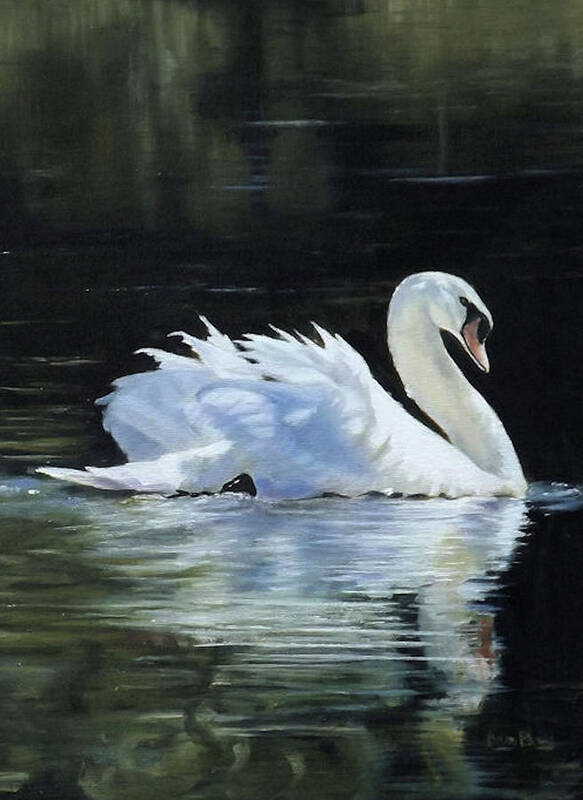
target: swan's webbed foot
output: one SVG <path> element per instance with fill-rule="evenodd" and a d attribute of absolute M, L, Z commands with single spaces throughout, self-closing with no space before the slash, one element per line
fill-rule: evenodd
<path fill-rule="evenodd" d="M 245 494 L 254 497 L 257 495 L 257 489 L 251 477 L 246 473 L 241 473 L 223 485 L 218 494 L 230 493 Z M 190 492 L 182 490 L 178 490 L 168 497 L 173 498 L 188 496 L 191 497 L 210 496 L 214 493 L 208 491 L 196 492 Z"/>
<path fill-rule="evenodd" d="M 247 494 L 253 497 L 257 496 L 257 489 L 251 476 L 246 473 L 242 473 L 237 476 L 223 485 L 220 491 L 220 494 L 227 493 L 234 493 Z"/>

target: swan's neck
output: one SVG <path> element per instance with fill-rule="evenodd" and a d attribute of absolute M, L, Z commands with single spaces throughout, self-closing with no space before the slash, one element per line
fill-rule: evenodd
<path fill-rule="evenodd" d="M 389 348 L 407 393 L 444 431 L 453 445 L 464 453 L 481 469 L 500 478 L 514 491 L 522 493 L 526 484 L 514 447 L 498 416 L 476 389 L 470 384 L 447 352 L 438 331 L 425 314 L 413 308 L 406 309 L 402 307 L 390 315 L 388 332 Z"/>

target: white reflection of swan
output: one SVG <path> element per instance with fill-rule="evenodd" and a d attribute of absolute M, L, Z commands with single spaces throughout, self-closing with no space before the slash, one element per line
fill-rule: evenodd
<path fill-rule="evenodd" d="M 476 292 L 463 279 L 434 271 L 410 276 L 399 285 L 391 300 L 388 318 L 389 347 L 408 394 L 446 432 L 448 442 L 411 416 L 374 380 L 363 358 L 342 339 L 316 326 L 322 347 L 303 336 L 277 331 L 278 337 L 250 335 L 236 344 L 207 323 L 209 336 L 205 341 L 180 333 L 199 358 L 186 358 L 158 350 L 146 350 L 161 366 L 156 372 L 126 376 L 115 382 L 116 390 L 100 402 L 105 405 L 104 424 L 130 460 L 126 465 L 80 470 L 45 468 L 39 471 L 54 477 L 100 488 L 164 493 L 216 491 L 239 473 L 251 474 L 260 495 L 269 498 L 301 498 L 332 492 L 353 496 L 372 490 L 390 493 L 457 496 L 468 495 L 524 495 L 526 485 L 514 448 L 498 416 L 463 375 L 446 350 L 439 334 L 442 330 L 454 335 L 481 370 L 489 370 L 484 342 L 492 326 L 491 315 Z"/>
<path fill-rule="evenodd" d="M 90 504 L 95 514 L 97 538 L 93 541 L 91 559 L 112 566 L 113 573 L 138 579 L 142 588 L 115 601 L 126 612 L 122 623 L 190 635 L 206 646 L 231 646 L 223 678 L 219 667 L 217 681 L 238 682 L 233 670 L 255 686 L 254 703 L 275 684 L 305 692 L 307 708 L 314 694 L 331 692 L 330 706 L 343 705 L 354 689 L 358 703 L 364 694 L 406 696 L 412 670 L 429 670 L 438 692 L 456 707 L 474 707 L 488 690 L 496 672 L 496 655 L 492 633 L 492 607 L 482 605 L 508 563 L 526 519 L 524 503 L 508 498 L 412 501 L 378 498 L 316 500 L 295 504 L 270 504 L 224 497 L 195 500 L 155 501 L 155 514 L 151 502 Z M 343 681 L 347 667 L 359 676 L 357 687 Z"/>

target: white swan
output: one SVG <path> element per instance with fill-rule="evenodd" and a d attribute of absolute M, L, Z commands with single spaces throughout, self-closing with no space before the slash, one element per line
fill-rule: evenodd
<path fill-rule="evenodd" d="M 492 326 L 491 314 L 475 291 L 462 279 L 442 272 L 424 272 L 407 277 L 394 292 L 388 312 L 388 345 L 407 393 L 444 430 L 449 442 L 413 417 L 376 382 L 363 358 L 341 338 L 314 325 L 322 343 L 274 329 L 276 336 L 247 334 L 242 341 L 233 342 L 201 317 L 208 330 L 208 339 L 198 339 L 183 332 L 176 332 L 198 357 L 192 358 L 152 349 L 141 350 L 156 359 L 159 370 L 122 377 L 114 382 L 115 391 L 96 402 L 104 407 L 103 423 L 128 458 L 127 464 L 105 468 L 43 468 L 38 471 L 55 478 L 104 489 L 163 493 L 217 491 L 241 472 L 251 476 L 260 496 L 268 498 L 301 498 L 331 492 L 354 496 L 368 491 L 455 497 L 466 495 L 524 495 L 527 486 L 515 450 L 498 416 L 479 393 L 468 382 L 445 348 L 439 331 L 452 333 L 483 372 L 489 369 L 484 342 Z"/>

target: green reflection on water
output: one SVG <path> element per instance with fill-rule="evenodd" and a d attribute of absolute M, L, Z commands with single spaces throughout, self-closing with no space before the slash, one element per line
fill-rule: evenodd
<path fill-rule="evenodd" d="M 300 5 L 289 0 L 270 3 L 80 0 L 52 3 L 8 0 L 0 6 L 2 175 L 6 218 L 17 229 L 34 221 L 62 229 L 192 228 L 210 235 L 242 236 L 298 214 L 331 212 L 337 202 L 334 175 L 354 166 L 426 174 L 486 173 L 535 167 L 563 167 L 582 163 L 581 104 L 583 9 L 582 2 L 487 3 L 338 0 Z M 363 128 L 355 139 L 351 124 Z"/>

